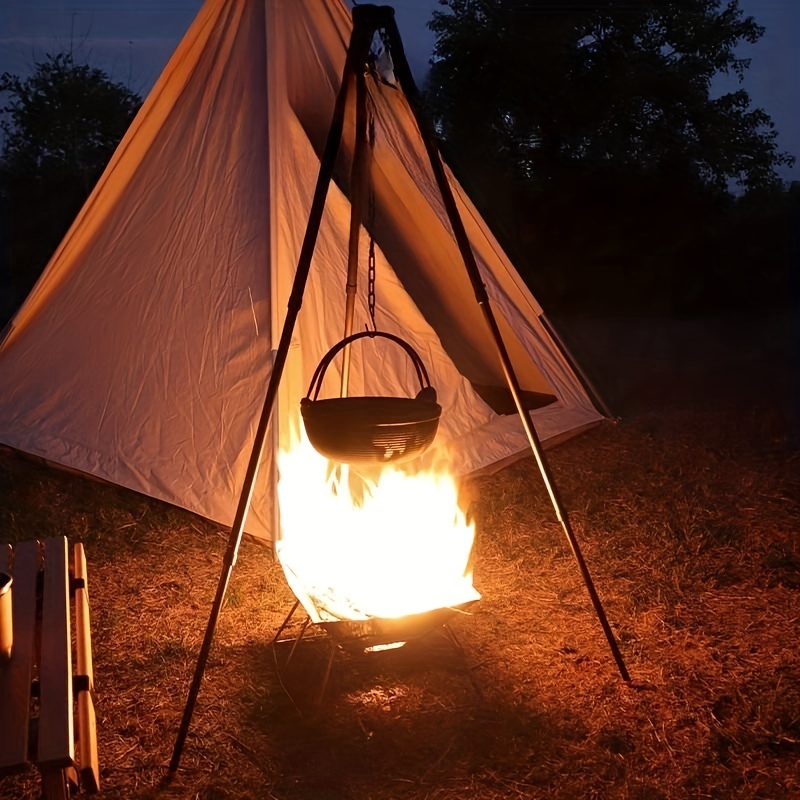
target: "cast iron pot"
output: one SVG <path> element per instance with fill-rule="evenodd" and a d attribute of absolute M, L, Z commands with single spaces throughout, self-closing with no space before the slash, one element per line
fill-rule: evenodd
<path fill-rule="evenodd" d="M 343 463 L 359 463 L 382 464 L 406 461 L 421 455 L 431 444 L 438 429 L 441 407 L 437 402 L 435 389 L 431 387 L 427 372 L 418 354 L 407 342 L 392 334 L 374 331 L 365 331 L 345 338 L 330 349 L 317 366 L 306 397 L 301 400 L 301 413 L 309 440 L 315 449 L 330 460 Z M 361 396 L 318 399 L 324 375 L 333 358 L 350 343 L 366 337 L 379 337 L 388 339 L 402 347 L 410 357 L 420 383 L 420 392 L 414 397 Z"/>

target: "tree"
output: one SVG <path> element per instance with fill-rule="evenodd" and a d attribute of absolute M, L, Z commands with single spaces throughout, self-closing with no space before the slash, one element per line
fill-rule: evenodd
<path fill-rule="evenodd" d="M 733 0 L 439 0 L 446 10 L 435 12 L 429 25 L 437 37 L 425 98 L 443 141 L 444 152 L 538 295 L 554 310 L 579 307 L 619 311 L 684 311 L 708 300 L 720 270 L 711 263 L 733 201 L 727 189 L 733 181 L 748 191 L 773 191 L 780 186 L 776 169 L 795 160 L 778 150 L 774 125 L 764 110 L 753 107 L 744 88 L 715 98 L 713 78 L 723 72 L 742 78 L 750 62 L 735 55 L 738 43 L 758 41 L 764 30 Z"/>
<path fill-rule="evenodd" d="M 487 143 L 495 142 L 500 159 L 528 180 L 544 182 L 577 165 L 651 172 L 679 170 L 723 191 L 731 180 L 748 189 L 777 182 L 776 167 L 794 162 L 793 156 L 778 151 L 774 126 L 766 111 L 753 107 L 745 89 L 712 98 L 713 78 L 720 73 L 732 73 L 741 80 L 750 61 L 736 57 L 735 48 L 741 42 L 755 43 L 765 32 L 750 16 L 744 18 L 736 0 L 723 4 L 722 0 L 594 0 L 440 0 L 450 12 L 434 12 L 430 27 L 438 36 L 426 91 L 444 139 L 455 141 L 468 133 L 467 148 L 485 153 Z"/>
<path fill-rule="evenodd" d="M 102 70 L 74 62 L 72 54 L 59 54 L 37 64 L 33 73 L 27 79 L 7 73 L 0 76 L 0 91 L 7 96 L 0 125 L 4 138 L 0 168 L 0 187 L 7 213 L 13 215 L 8 256 L 18 293 L 23 296 L 35 280 L 98 179 L 141 103 L 141 99 L 122 84 L 112 82 Z"/>

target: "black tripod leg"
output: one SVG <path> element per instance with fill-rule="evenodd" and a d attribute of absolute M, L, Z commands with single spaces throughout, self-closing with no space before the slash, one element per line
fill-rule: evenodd
<path fill-rule="evenodd" d="M 529 413 L 523 404 L 521 389 L 499 329 L 451 188 L 444 170 L 435 136 L 421 113 L 421 105 L 415 83 L 406 59 L 401 39 L 392 14 L 387 14 L 383 24 L 388 37 L 395 74 L 402 87 L 418 126 L 462 257 L 477 300 L 497 350 L 505 377 L 553 507 L 577 562 L 592 603 L 621 675 L 626 682 L 631 680 L 578 543 L 561 503 L 540 443 Z"/>
<path fill-rule="evenodd" d="M 177 771 L 210 650 L 216 625 L 243 534 L 245 518 L 249 509 L 270 419 L 306 285 L 328 191 L 341 141 L 347 96 L 357 65 L 366 62 L 373 31 L 367 31 L 361 26 L 355 26 L 348 49 L 341 85 L 321 162 L 320 169 L 285 320 L 242 489 L 216 593 L 169 767 L 171 773 Z"/>

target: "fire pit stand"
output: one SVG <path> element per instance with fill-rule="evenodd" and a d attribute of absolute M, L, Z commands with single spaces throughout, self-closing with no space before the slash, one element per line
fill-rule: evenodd
<path fill-rule="evenodd" d="M 296 600 L 283 622 L 276 632 L 270 644 L 275 652 L 275 662 L 281 684 L 287 694 L 292 697 L 281 674 L 288 669 L 298 647 L 302 641 L 324 642 L 328 647 L 328 655 L 321 683 L 314 702 L 315 707 L 321 704 L 327 689 L 336 653 L 336 647 L 323 631 L 318 630 L 308 636 L 309 630 L 315 630 L 310 616 L 307 612 L 298 632 L 281 639 L 283 633 L 288 629 L 291 621 L 301 605 L 300 601 Z M 278 659 L 278 647 L 289 647 L 289 652 L 282 664 Z"/>
<path fill-rule="evenodd" d="M 301 604 L 297 599 L 275 635 L 271 644 L 298 643 L 305 635 L 310 625 L 326 634 L 335 644 L 345 650 L 353 652 L 367 651 L 404 643 L 422 636 L 434 628 L 442 626 L 455 615 L 466 612 L 473 602 L 465 603 L 452 607 L 435 609 L 420 613 L 411 614 L 398 618 L 380 618 L 374 617 L 362 620 L 335 620 L 314 622 L 308 613 L 300 631 L 295 637 L 281 638 Z"/>
<path fill-rule="evenodd" d="M 451 642 L 460 650 L 460 646 L 447 622 L 457 614 L 466 612 L 473 602 L 464 603 L 451 608 L 440 608 L 395 619 L 387 618 L 372 618 L 364 620 L 338 620 L 314 622 L 310 613 L 306 612 L 305 617 L 296 633 L 282 638 L 302 604 L 297 599 L 271 641 L 271 646 L 276 649 L 276 665 L 279 672 L 288 668 L 301 642 L 327 642 L 329 651 L 315 705 L 320 705 L 327 690 L 334 661 L 337 653 L 344 652 L 355 654 L 386 649 L 420 638 L 438 628 L 443 629 Z M 289 653 L 281 664 L 277 657 L 277 647 L 289 647 Z"/>

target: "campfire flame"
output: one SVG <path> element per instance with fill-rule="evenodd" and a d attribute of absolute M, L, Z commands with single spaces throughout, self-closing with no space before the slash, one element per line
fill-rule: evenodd
<path fill-rule="evenodd" d="M 304 438 L 291 452 L 280 452 L 278 493 L 281 511 L 281 537 L 275 547 L 290 587 L 314 622 L 395 618 L 473 602 L 481 597 L 472 585 L 471 553 L 475 531 L 459 507 L 455 481 L 445 470 L 437 469 L 410 474 L 392 467 L 384 467 L 372 475 L 325 460 Z"/>

